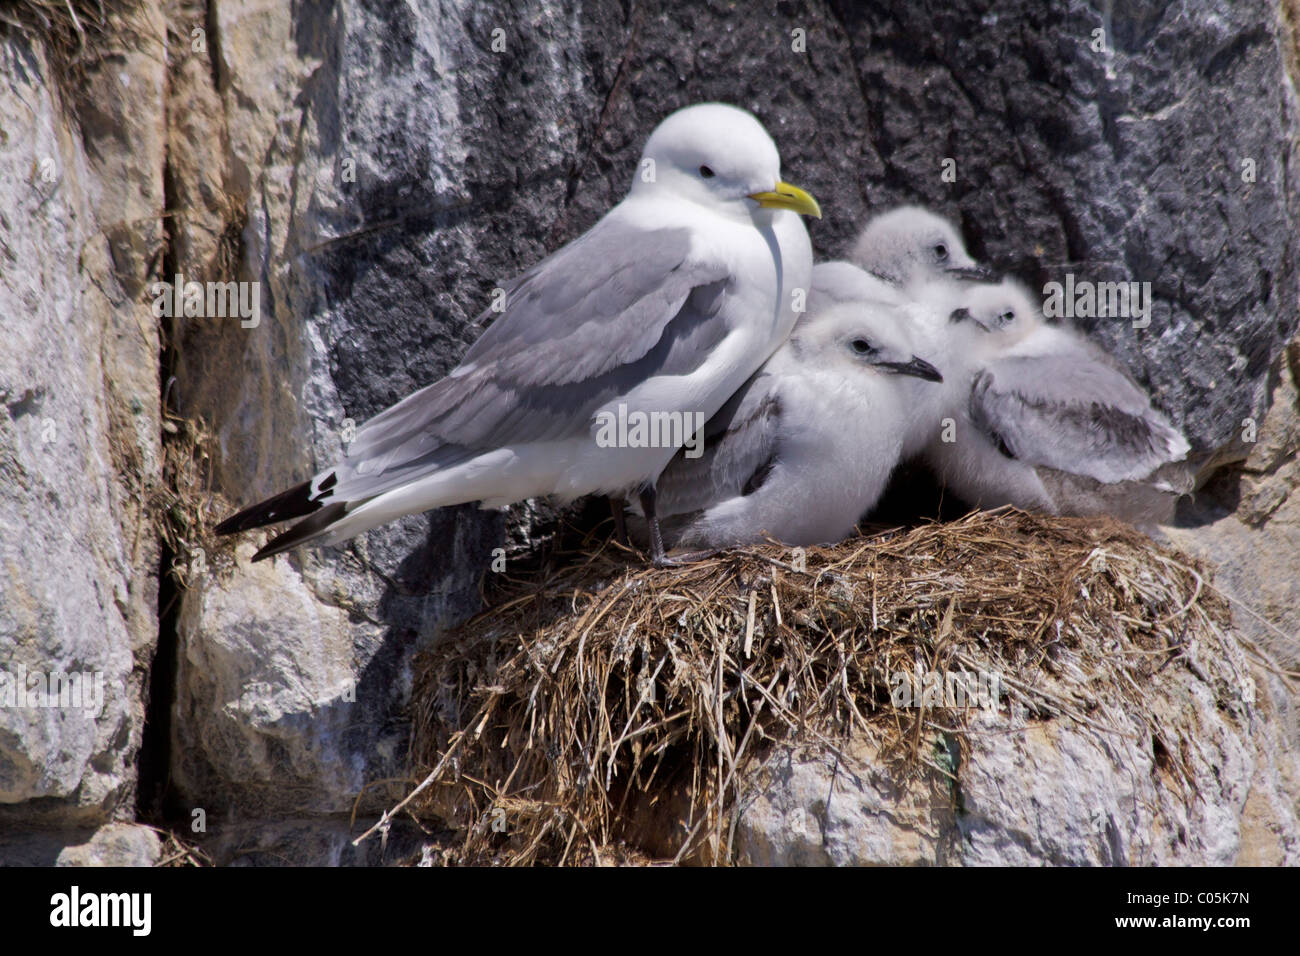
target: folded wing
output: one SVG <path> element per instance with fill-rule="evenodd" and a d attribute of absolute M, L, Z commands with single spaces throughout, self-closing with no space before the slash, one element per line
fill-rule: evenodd
<path fill-rule="evenodd" d="M 731 278 L 724 263 L 705 261 L 693 254 L 690 230 L 682 228 L 645 230 L 612 215 L 508 285 L 500 314 L 490 308 L 480 317 L 495 319 L 452 373 L 377 415 L 360 428 L 343 461 L 319 473 L 308 483 L 240 512 L 217 527 L 218 533 L 231 533 L 309 514 L 326 504 L 361 502 L 490 450 L 516 444 L 560 439 L 588 433 L 591 415 L 604 404 L 653 376 L 688 374 L 700 366 L 729 329 L 715 318 Z"/>
<path fill-rule="evenodd" d="M 751 493 L 760 486 L 778 455 L 778 438 L 782 408 L 775 377 L 760 370 L 706 423 L 701 454 L 696 458 L 687 457 L 685 449 L 679 451 L 658 479 L 656 509 L 662 517 L 699 511 L 728 499 Z"/>
<path fill-rule="evenodd" d="M 1009 456 L 1036 466 L 1042 465 L 1108 483 L 1145 478 L 1162 465 L 1184 458 L 1189 444 L 1165 417 L 1152 407 L 1146 394 L 1121 370 L 1082 354 L 1006 358 L 990 364 L 974 377 L 970 399 L 971 420 Z"/>

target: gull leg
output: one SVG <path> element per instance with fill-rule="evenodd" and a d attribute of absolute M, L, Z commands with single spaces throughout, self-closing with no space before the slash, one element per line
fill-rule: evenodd
<path fill-rule="evenodd" d="M 666 557 L 663 545 L 661 532 L 655 509 L 656 493 L 652 486 L 648 486 L 639 493 L 640 503 L 650 531 L 651 553 L 651 559 L 654 566 L 659 568 L 675 566 L 678 563 Z"/>
<path fill-rule="evenodd" d="M 627 502 L 621 497 L 609 497 L 609 502 L 614 520 L 614 537 L 616 542 L 625 547 L 630 547 L 624 511 Z"/>

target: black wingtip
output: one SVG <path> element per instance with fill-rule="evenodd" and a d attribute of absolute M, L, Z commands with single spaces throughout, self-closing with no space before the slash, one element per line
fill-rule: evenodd
<path fill-rule="evenodd" d="M 346 514 L 347 506 L 343 501 L 325 506 L 277 536 L 256 552 L 252 559 L 253 562 L 261 561 L 294 548 L 316 537 Z"/>
<path fill-rule="evenodd" d="M 216 535 L 229 535 L 312 514 L 324 506 L 322 501 L 311 499 L 311 481 L 305 481 L 279 494 L 249 507 L 222 521 L 214 528 Z M 321 486 L 333 484 L 331 475 Z"/>

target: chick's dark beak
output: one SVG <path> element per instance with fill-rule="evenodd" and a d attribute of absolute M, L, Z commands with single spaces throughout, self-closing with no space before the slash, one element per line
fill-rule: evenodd
<path fill-rule="evenodd" d="M 939 371 L 931 364 L 916 356 L 912 356 L 909 362 L 883 362 L 878 364 L 883 368 L 893 373 L 912 376 L 934 382 L 942 382 L 943 378 Z"/>

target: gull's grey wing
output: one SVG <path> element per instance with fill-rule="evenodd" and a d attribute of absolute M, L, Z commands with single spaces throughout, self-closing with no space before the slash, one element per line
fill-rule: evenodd
<path fill-rule="evenodd" d="M 605 219 L 583 235 L 535 265 L 505 288 L 504 309 L 498 316 L 491 307 L 479 315 L 479 321 L 496 317 L 465 355 L 453 376 L 488 366 L 521 385 L 560 385 L 591 379 L 643 357 L 658 340 L 693 288 L 727 278 L 723 268 L 691 261 L 691 232 L 685 228 L 644 230 L 617 219 Z"/>
<path fill-rule="evenodd" d="M 656 482 L 656 511 L 661 517 L 696 512 L 730 498 L 751 493 L 761 486 L 778 455 L 782 407 L 776 377 L 760 370 L 745 383 L 705 425 L 702 454 L 695 458 L 687 457 L 684 449 L 678 452 Z"/>
<path fill-rule="evenodd" d="M 971 422 L 992 438 L 1007 455 L 1032 465 L 1045 466 L 1108 483 L 1145 478 L 1161 465 L 1182 458 L 1189 449 L 1184 438 L 1150 403 L 1145 393 L 1121 370 L 1082 354 L 1007 358 L 995 361 L 975 376 L 970 399 Z"/>
<path fill-rule="evenodd" d="M 691 232 L 684 228 L 645 230 L 608 217 L 587 233 L 529 270 L 506 289 L 504 308 L 451 374 L 411 395 L 362 426 L 334 474 L 333 497 L 347 500 L 379 494 L 422 474 L 466 460 L 481 451 L 518 443 L 560 439 L 588 432 L 590 417 L 600 406 L 652 376 L 690 374 L 730 330 L 714 319 L 731 278 L 722 264 L 702 262 L 691 255 Z"/>

